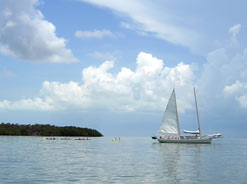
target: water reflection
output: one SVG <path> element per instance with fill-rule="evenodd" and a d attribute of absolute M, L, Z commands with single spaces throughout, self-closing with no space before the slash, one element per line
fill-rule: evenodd
<path fill-rule="evenodd" d="M 174 183 L 178 184 L 182 183 L 191 182 L 191 177 L 195 183 L 200 182 L 201 174 L 200 175 L 201 169 L 201 146 L 205 146 L 204 145 L 200 145 L 178 144 L 157 144 L 157 147 L 159 155 L 160 162 L 160 166 L 159 166 L 165 180 L 171 182 L 169 183 Z"/>

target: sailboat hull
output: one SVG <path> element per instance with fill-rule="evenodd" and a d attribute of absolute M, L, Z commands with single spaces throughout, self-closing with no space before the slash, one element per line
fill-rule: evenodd
<path fill-rule="evenodd" d="M 174 139 L 164 138 L 160 138 L 157 140 L 161 143 L 176 143 L 191 144 L 211 144 L 212 139 L 210 138 L 206 138 L 190 139 Z"/>

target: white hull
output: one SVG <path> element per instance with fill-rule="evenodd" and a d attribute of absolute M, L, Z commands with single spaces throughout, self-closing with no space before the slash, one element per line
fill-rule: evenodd
<path fill-rule="evenodd" d="M 194 144 L 211 144 L 212 138 L 204 137 L 206 138 L 186 138 L 178 139 L 162 138 L 158 138 L 158 141 L 161 143 L 179 143 Z"/>

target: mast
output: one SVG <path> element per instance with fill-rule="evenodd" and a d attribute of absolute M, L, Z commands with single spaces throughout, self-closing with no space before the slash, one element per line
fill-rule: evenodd
<path fill-rule="evenodd" d="M 196 108 L 197 116 L 198 124 L 198 128 L 200 135 L 201 138 L 201 133 L 200 124 L 199 115 L 198 108 L 196 95 L 195 88 L 194 86 L 194 95 Z"/>
<path fill-rule="evenodd" d="M 180 133 L 179 120 L 178 115 L 177 106 L 176 97 L 175 88 L 173 89 L 174 93 L 175 100 L 176 112 L 177 122 L 178 134 L 180 140 Z"/>

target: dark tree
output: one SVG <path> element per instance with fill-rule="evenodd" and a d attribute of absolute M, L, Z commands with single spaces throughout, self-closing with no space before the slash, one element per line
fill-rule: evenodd
<path fill-rule="evenodd" d="M 12 135 L 31 136 L 81 136 L 94 137 L 98 137 L 103 136 L 101 133 L 94 129 L 76 127 L 74 126 L 66 126 L 60 127 L 52 125 L 47 124 L 43 125 L 39 124 L 31 125 L 22 125 L 6 123 L 1 123 L 0 126 L 0 135 Z"/>

